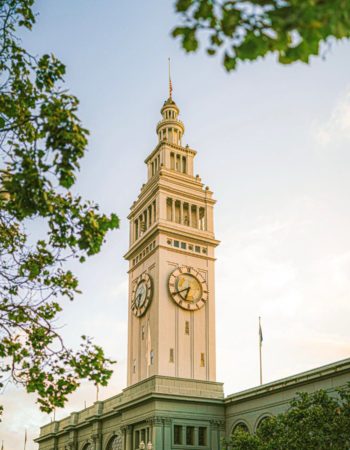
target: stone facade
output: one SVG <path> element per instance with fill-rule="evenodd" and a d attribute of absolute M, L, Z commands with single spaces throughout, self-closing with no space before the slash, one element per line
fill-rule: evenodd
<path fill-rule="evenodd" d="M 250 432 L 254 432 L 265 417 L 285 411 L 291 399 L 300 391 L 312 392 L 319 389 L 325 389 L 331 392 L 350 381 L 350 358 L 329 365 L 224 397 L 223 385 L 219 383 L 159 376 L 153 376 L 123 390 L 121 394 L 95 404 L 60 421 L 53 422 L 41 428 L 40 436 L 37 440 L 40 450 L 137 450 L 141 441 L 152 442 L 154 450 L 219 450 L 221 438 L 229 436 L 238 424 L 245 424 Z M 199 443 L 200 430 L 204 439 Z"/>
<path fill-rule="evenodd" d="M 223 384 L 216 382 L 215 332 L 215 248 L 219 244 L 214 235 L 214 201 L 211 190 L 203 185 L 199 176 L 194 176 L 193 162 L 196 152 L 181 143 L 185 125 L 178 119 L 179 109 L 170 96 L 161 109 L 162 119 L 157 126 L 158 144 L 146 160 L 148 177 L 130 211 L 130 247 L 125 256 L 129 263 L 128 370 L 128 386 L 120 394 L 43 427 L 37 440 L 40 450 L 137 450 L 142 442 L 152 444 L 154 450 L 219 450 L 222 438 L 229 436 L 237 425 L 243 426 L 253 434 L 264 417 L 285 411 L 290 401 L 299 390 L 311 392 L 323 388 L 331 392 L 350 381 L 350 359 L 342 361 L 224 397 Z"/>

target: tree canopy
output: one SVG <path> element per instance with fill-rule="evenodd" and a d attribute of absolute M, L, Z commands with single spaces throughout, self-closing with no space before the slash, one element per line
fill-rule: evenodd
<path fill-rule="evenodd" d="M 223 63 L 227 71 L 233 71 L 239 62 L 255 60 L 271 53 L 277 54 L 278 61 L 283 64 L 288 64 L 298 61 L 308 63 L 312 55 L 318 55 L 325 51 L 326 47 L 335 39 L 350 38 L 350 2 L 346 0 L 176 0 L 175 7 L 182 23 L 172 31 L 172 36 L 180 38 L 182 48 L 187 52 L 193 52 L 197 50 L 202 37 L 207 38 L 205 46 L 208 55 L 215 55 L 218 51 L 223 53 Z"/>
<path fill-rule="evenodd" d="M 28 392 L 36 392 L 42 410 L 48 412 L 64 405 L 68 395 L 78 387 L 81 379 L 85 378 L 104 386 L 112 374 L 110 367 L 112 361 L 105 357 L 102 348 L 93 344 L 90 338 L 83 336 L 80 349 L 76 352 L 66 347 L 56 327 L 57 318 L 62 308 L 62 298 L 72 299 L 79 291 L 77 278 L 67 267 L 67 261 L 74 259 L 84 262 L 86 257 L 99 252 L 108 231 L 118 227 L 118 218 L 114 213 L 109 216 L 100 213 L 98 205 L 71 193 L 71 189 L 76 180 L 80 160 L 86 152 L 89 132 L 82 125 L 77 115 L 79 100 L 64 87 L 65 66 L 53 55 L 32 56 L 21 45 L 18 34 L 20 28 L 31 30 L 35 22 L 33 7 L 34 0 L 0 0 L 0 150 L 1 154 L 0 229 L 0 388 L 10 381 L 23 385 Z M 39 239 L 35 240 L 29 230 L 42 230 Z"/>
<path fill-rule="evenodd" d="M 337 395 L 330 395 L 327 391 L 322 390 L 311 393 L 301 392 L 291 401 L 289 409 L 285 413 L 264 419 L 258 429 L 256 434 L 252 435 L 239 428 L 233 434 L 229 440 L 225 442 L 226 448 L 232 450 L 324 450 L 330 449 L 343 450 L 350 448 L 350 382 L 348 386 L 338 389 Z"/>

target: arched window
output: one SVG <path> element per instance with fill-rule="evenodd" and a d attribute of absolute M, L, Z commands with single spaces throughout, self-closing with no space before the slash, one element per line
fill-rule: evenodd
<path fill-rule="evenodd" d="M 245 431 L 243 432 L 249 433 L 249 430 L 247 424 L 243 422 L 239 422 L 233 427 L 232 432 L 233 435 L 237 430 Z"/>
<path fill-rule="evenodd" d="M 110 441 L 107 447 L 107 450 L 122 450 L 122 440 L 121 436 L 117 435 L 110 440 Z"/>
<path fill-rule="evenodd" d="M 93 447 L 91 443 L 86 443 L 88 444 L 85 444 L 82 450 L 93 450 Z"/>
<path fill-rule="evenodd" d="M 256 423 L 255 431 L 257 431 L 260 427 L 262 423 L 270 417 L 271 416 L 268 415 L 264 416 L 259 419 L 258 420 L 257 425 Z"/>

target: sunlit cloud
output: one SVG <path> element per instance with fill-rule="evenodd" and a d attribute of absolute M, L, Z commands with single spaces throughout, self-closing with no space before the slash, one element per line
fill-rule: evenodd
<path fill-rule="evenodd" d="M 330 144 L 337 144 L 337 143 L 350 140 L 350 88 L 348 88 L 344 94 L 335 105 L 327 120 L 322 123 L 317 123 L 314 128 L 314 137 L 317 143 L 323 146 L 327 146 Z"/>

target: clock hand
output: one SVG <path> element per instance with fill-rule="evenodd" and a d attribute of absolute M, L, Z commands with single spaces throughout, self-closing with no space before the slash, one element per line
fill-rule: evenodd
<path fill-rule="evenodd" d="M 186 301 L 190 290 L 190 286 L 189 288 L 188 286 L 187 291 L 185 297 L 185 299 Z"/>
<path fill-rule="evenodd" d="M 186 287 L 188 288 L 185 288 L 181 290 L 175 292 L 175 294 L 180 294 L 185 291 L 187 291 L 185 297 L 186 300 L 188 295 L 188 294 L 190 290 L 190 287 Z"/>

